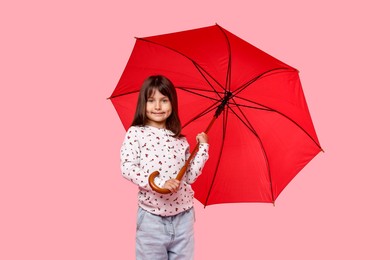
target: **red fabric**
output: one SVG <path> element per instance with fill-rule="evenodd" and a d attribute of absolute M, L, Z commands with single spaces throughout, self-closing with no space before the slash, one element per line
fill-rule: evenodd
<path fill-rule="evenodd" d="M 205 130 L 226 91 L 232 92 L 233 96 L 208 133 L 210 145 L 210 158 L 205 167 L 202 174 L 193 186 L 196 198 L 205 205 L 233 202 L 274 202 L 284 188 L 309 161 L 321 150 L 305 99 L 297 70 L 253 46 L 219 26 L 219 25 L 186 31 L 137 39 L 128 63 L 111 97 L 112 102 L 116 109 L 125 128 L 130 126 L 137 101 L 138 91 L 144 80 L 150 75 L 161 74 L 171 79 L 177 89 L 179 101 L 179 112 L 184 132 L 193 148 L 196 134 Z"/>

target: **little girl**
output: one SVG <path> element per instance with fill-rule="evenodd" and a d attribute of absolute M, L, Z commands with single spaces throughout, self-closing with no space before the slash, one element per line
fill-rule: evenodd
<path fill-rule="evenodd" d="M 198 134 L 196 138 L 199 143 L 199 149 L 181 182 L 174 179 L 190 154 L 189 145 L 185 137 L 181 136 L 181 125 L 178 114 L 178 103 L 176 91 L 170 80 L 163 76 L 158 75 L 147 78 L 143 84 L 138 97 L 138 101 L 134 118 L 132 125 L 127 132 L 121 148 L 121 168 L 123 176 L 139 186 L 136 240 L 136 259 L 154 260 L 163 259 L 178 259 L 182 260 L 193 259 L 194 247 L 194 234 L 193 230 L 194 218 L 193 202 L 194 194 L 191 185 L 201 173 L 203 167 L 208 158 L 208 136 L 204 133 Z M 170 194 L 160 194 L 152 190 L 148 183 L 148 176 L 156 170 L 160 172 L 159 176 L 155 178 L 155 183 L 160 187 L 171 190 Z"/>

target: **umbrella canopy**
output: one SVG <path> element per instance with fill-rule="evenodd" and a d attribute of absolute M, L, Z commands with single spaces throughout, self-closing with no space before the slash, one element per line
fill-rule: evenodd
<path fill-rule="evenodd" d="M 281 192 L 303 167 L 322 150 L 319 143 L 304 96 L 297 70 L 255 47 L 218 25 L 137 39 L 126 67 L 117 85 L 110 98 L 125 128 L 129 128 L 133 118 L 139 90 L 144 80 L 151 75 L 161 74 L 169 78 L 176 87 L 179 103 L 179 113 L 184 132 L 193 148 L 196 134 L 202 132 L 215 115 L 215 111 L 224 103 L 224 107 L 209 133 L 210 158 L 197 181 L 192 185 L 197 199 L 205 205 L 235 202 L 274 202 Z"/>

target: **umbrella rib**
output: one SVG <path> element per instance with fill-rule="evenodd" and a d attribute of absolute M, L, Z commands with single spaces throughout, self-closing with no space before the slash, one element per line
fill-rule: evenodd
<path fill-rule="evenodd" d="M 209 81 L 202 72 L 203 71 L 205 71 L 207 74 L 208 75 L 212 78 L 204 69 L 199 66 L 200 65 L 195 62 L 196 61 L 191 60 L 194 65 L 198 71 L 202 76 L 204 79 L 208 84 L 221 99 L 221 95 L 220 97 L 219 93 Z M 219 82 L 217 82 L 213 77 L 213 79 L 217 84 L 218 85 L 223 89 L 224 89 L 223 86 L 220 85 Z"/>
<path fill-rule="evenodd" d="M 144 38 L 137 38 L 136 36 L 136 39 L 142 41 L 157 45 L 168 49 L 181 55 L 186 58 L 194 64 L 194 65 L 202 76 L 210 86 L 214 89 L 214 88 L 210 83 L 205 76 L 200 70 L 201 70 L 211 78 L 217 85 L 221 87 L 221 89 L 224 89 L 222 85 L 211 75 L 194 60 L 183 53 L 168 46 L 158 43 L 152 41 Z"/>
<path fill-rule="evenodd" d="M 175 88 L 188 92 L 195 95 L 199 96 L 216 101 L 220 101 L 222 98 L 218 92 L 216 91 L 204 90 L 192 88 L 193 89 L 183 87 L 181 86 L 176 86 Z M 202 91 L 216 93 L 220 98 L 221 99 L 217 99 L 200 93 L 193 90 Z"/>
<path fill-rule="evenodd" d="M 209 97 L 205 97 L 215 101 L 217 102 L 215 102 L 203 111 L 194 117 L 186 123 L 183 126 L 183 128 L 193 121 L 209 113 L 215 108 L 222 103 L 223 99 L 222 97 L 220 100 L 219 100 Z M 180 88 L 180 89 L 185 90 L 187 89 L 184 89 Z M 193 93 L 196 94 L 198 93 Z"/>
<path fill-rule="evenodd" d="M 228 62 L 228 67 L 226 76 L 226 80 L 225 85 L 227 90 L 230 92 L 231 82 L 231 57 L 232 59 L 231 52 L 231 47 L 229 39 L 226 33 L 222 27 L 217 24 L 218 28 L 220 29 L 226 40 L 227 44 L 229 57 Z"/>
<path fill-rule="evenodd" d="M 138 92 L 140 91 L 138 90 L 134 91 L 130 91 L 125 93 L 123 93 L 116 95 L 108 97 L 107 99 L 111 99 L 126 95 Z"/>
<path fill-rule="evenodd" d="M 221 160 L 222 154 L 224 148 L 226 132 L 227 122 L 228 114 L 226 110 L 223 110 L 223 127 L 222 141 L 221 148 L 219 151 L 216 167 L 214 171 L 214 173 L 209 190 L 208 191 L 206 199 L 204 204 L 205 206 L 205 208 L 207 204 L 213 188 L 216 177 Z"/>
<path fill-rule="evenodd" d="M 243 120 L 232 108 L 229 104 L 227 105 L 230 111 L 237 116 L 237 117 L 251 132 L 256 136 L 258 136 L 257 132 L 255 130 L 245 115 L 242 111 L 238 105 L 237 108 L 240 112 L 244 118 Z"/>
<path fill-rule="evenodd" d="M 197 115 L 195 116 L 194 117 L 184 124 L 183 124 L 182 128 L 186 127 L 188 125 L 192 122 L 200 118 L 214 110 L 215 106 L 216 106 L 217 102 L 213 104 Z"/>
<path fill-rule="evenodd" d="M 290 68 L 275 68 L 268 70 L 262 73 L 245 83 L 240 87 L 236 89 L 233 94 L 235 96 L 237 95 L 254 82 L 258 80 L 263 77 L 268 76 L 272 72 L 279 71 L 280 73 L 283 72 L 288 71 L 292 71 Z M 296 71 L 295 68 L 293 71 Z"/>
<path fill-rule="evenodd" d="M 272 111 L 270 112 L 274 111 L 268 108 L 265 108 L 252 106 L 241 104 L 234 104 L 238 107 L 244 107 L 254 109 L 266 111 Z"/>
<path fill-rule="evenodd" d="M 266 109 L 258 108 L 256 109 L 268 110 L 268 111 L 277 113 L 282 116 L 289 120 L 293 123 L 305 133 L 316 145 L 322 152 L 323 150 L 319 143 L 317 143 L 313 137 L 302 127 L 295 121 L 294 120 L 283 113 L 275 109 L 269 107 L 257 102 L 251 101 L 253 100 L 246 99 L 242 97 L 237 97 L 237 96 L 235 97 L 246 101 L 260 106 L 265 108 Z M 245 106 L 246 105 L 237 104 L 237 107 L 241 106 Z"/>
<path fill-rule="evenodd" d="M 262 141 L 261 138 L 250 122 L 248 118 L 246 117 L 244 112 L 242 111 L 240 107 L 236 102 L 237 101 L 233 100 L 234 103 L 241 114 L 242 114 L 243 118 L 242 118 L 228 105 L 229 110 L 249 129 L 255 136 L 259 143 L 262 151 L 265 158 L 267 170 L 268 170 L 268 174 L 270 182 L 270 188 L 272 200 L 273 202 L 275 201 L 272 183 L 272 179 L 270 167 L 269 162 L 269 160 Z"/>

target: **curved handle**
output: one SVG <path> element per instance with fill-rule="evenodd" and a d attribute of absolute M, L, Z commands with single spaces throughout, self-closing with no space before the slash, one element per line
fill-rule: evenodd
<path fill-rule="evenodd" d="M 154 179 L 160 174 L 158 171 L 156 171 L 151 174 L 150 175 L 148 181 L 151 188 L 155 191 L 161 194 L 169 194 L 171 191 L 169 189 L 161 188 L 154 183 Z"/>
<path fill-rule="evenodd" d="M 148 180 L 150 187 L 155 191 L 161 194 L 168 194 L 172 192 L 169 189 L 161 188 L 154 183 L 154 179 L 160 174 L 158 171 L 154 171 L 149 177 Z M 187 169 L 188 165 L 191 160 L 193 156 L 192 153 L 191 155 L 185 164 L 181 169 L 175 179 L 176 179 L 180 181 L 184 175 Z M 193 153 L 197 150 L 195 149 Z"/>

